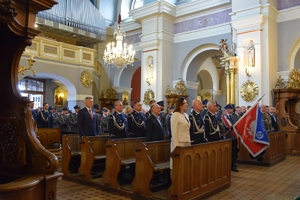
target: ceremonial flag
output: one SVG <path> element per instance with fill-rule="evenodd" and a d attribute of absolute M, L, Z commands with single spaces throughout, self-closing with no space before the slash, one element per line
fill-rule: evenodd
<path fill-rule="evenodd" d="M 227 134 L 230 132 L 231 132 L 233 136 L 237 139 L 237 145 L 239 148 L 239 139 L 236 133 L 234 133 L 236 132 L 232 130 L 232 124 L 229 119 L 227 119 L 225 115 L 221 115 L 223 116 L 221 117 L 223 122 L 227 129 L 229 129 L 228 132 L 224 133 Z"/>
<path fill-rule="evenodd" d="M 269 144 L 267 133 L 262 119 L 262 114 L 260 110 L 259 109 L 258 103 L 255 104 L 255 105 L 250 108 L 250 110 L 245 113 L 233 126 L 233 128 L 235 132 L 241 139 L 241 141 L 248 150 L 252 155 L 254 157 L 258 155 L 262 152 L 267 148 L 268 148 Z"/>

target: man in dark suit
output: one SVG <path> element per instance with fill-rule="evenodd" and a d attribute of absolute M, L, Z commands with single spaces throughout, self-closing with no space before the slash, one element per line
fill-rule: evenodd
<path fill-rule="evenodd" d="M 121 101 L 120 100 L 116 100 L 114 104 L 115 112 L 108 116 L 108 131 L 111 138 L 124 138 L 128 137 L 128 124 L 126 115 L 122 112 L 123 110 L 123 105 Z"/>
<path fill-rule="evenodd" d="M 269 113 L 271 117 L 271 125 L 273 128 L 275 132 L 280 131 L 279 125 L 278 123 L 278 119 L 276 115 L 276 108 L 274 107 L 270 107 L 269 109 Z"/>
<path fill-rule="evenodd" d="M 145 113 L 145 115 L 146 119 L 151 116 L 151 108 L 149 111 Z M 156 100 L 151 100 L 149 103 L 150 108 L 152 107 L 150 106 L 156 103 Z"/>
<path fill-rule="evenodd" d="M 150 108 L 151 114 L 146 120 L 146 141 L 156 141 L 163 140 L 164 138 L 164 133 L 162 125 L 158 117 L 161 111 L 159 105 L 155 103 L 156 104 L 152 104 Z"/>
<path fill-rule="evenodd" d="M 36 110 L 38 109 L 34 109 L 34 101 L 30 101 L 30 105 L 29 103 L 32 112 L 32 116 L 36 124 L 38 123 L 39 112 Z"/>
<path fill-rule="evenodd" d="M 99 129 L 97 123 L 97 115 L 96 117 L 95 112 L 92 108 L 93 104 L 93 100 L 92 97 L 86 97 L 85 100 L 85 107 L 81 109 L 78 113 L 78 121 L 77 125 L 80 136 L 95 136 L 99 134 Z"/>

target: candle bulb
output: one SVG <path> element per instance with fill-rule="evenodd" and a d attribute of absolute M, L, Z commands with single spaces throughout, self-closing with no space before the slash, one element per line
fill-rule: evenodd
<path fill-rule="evenodd" d="M 34 55 L 31 55 L 30 58 L 32 60 L 34 60 Z"/>

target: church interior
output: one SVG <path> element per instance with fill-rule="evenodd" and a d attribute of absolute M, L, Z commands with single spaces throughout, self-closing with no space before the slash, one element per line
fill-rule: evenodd
<path fill-rule="evenodd" d="M 86 0 L 0 0 L 0 27 L 2 39 L 0 47 L 1 84 L 0 115 L 0 199 L 132 199 L 244 199 L 283 200 L 300 199 L 300 42 L 300 0 Z M 249 107 L 259 103 L 276 108 L 280 130 L 269 135 L 270 147 L 266 150 L 264 162 L 252 161 L 247 150 L 241 148 L 237 162 L 239 173 L 233 173 L 228 166 L 231 148 L 229 141 L 220 142 L 219 147 L 199 145 L 198 154 L 191 150 L 188 158 L 179 157 L 189 151 L 178 148 L 171 156 L 178 165 L 178 170 L 170 176 L 170 169 L 160 164 L 170 160 L 169 141 L 165 141 L 156 146 L 135 146 L 141 139 L 131 140 L 133 146 L 130 150 L 123 141 L 109 144 L 106 136 L 93 140 L 82 140 L 77 136 L 62 136 L 60 129 L 44 130 L 34 125 L 29 105 L 33 101 L 33 109 L 42 109 L 45 102 L 57 110 L 66 109 L 75 112 L 75 106 L 85 107 L 86 96 L 92 97 L 99 110 L 112 109 L 115 101 L 120 100 L 124 106 L 131 106 L 135 101 L 140 101 L 144 110 L 150 110 L 150 100 L 164 101 L 166 114 L 179 97 L 185 97 L 188 105 L 188 115 L 194 99 L 213 101 L 222 107 L 228 104 Z M 138 155 L 147 156 L 151 174 L 144 165 L 141 178 L 137 178 L 137 171 L 133 172 L 131 156 L 136 156 L 136 166 L 140 161 Z M 110 163 L 117 170 L 126 170 L 125 177 L 119 177 L 114 170 L 106 170 Z M 162 183 L 149 184 L 152 176 L 162 176 Z M 114 156 L 113 162 L 107 162 L 108 151 Z M 188 171 L 196 167 L 201 166 L 201 173 Z M 58 138 L 60 144 L 52 144 Z M 84 154 L 88 159 L 80 159 Z M 124 157 L 129 162 L 124 164 Z"/>

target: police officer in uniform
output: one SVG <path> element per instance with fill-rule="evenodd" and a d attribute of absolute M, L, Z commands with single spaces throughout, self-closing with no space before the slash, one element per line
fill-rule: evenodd
<path fill-rule="evenodd" d="M 231 170 L 237 172 L 238 172 L 238 169 L 236 167 L 235 163 L 238 156 L 239 148 L 238 150 L 237 144 L 238 146 L 237 140 L 228 128 L 225 125 L 225 130 L 227 134 L 225 137 L 229 139 L 232 139 L 232 163 Z M 232 126 L 239 120 L 239 116 L 235 113 L 233 112 L 234 108 L 234 105 L 230 104 L 229 104 L 224 107 L 226 109 L 227 113 L 225 116 L 225 118 L 229 120 Z"/>
<path fill-rule="evenodd" d="M 103 133 L 108 133 L 108 117 L 110 113 L 110 112 L 107 108 L 103 108 L 102 111 L 103 114 L 102 115 L 100 123 L 101 131 Z"/>
<path fill-rule="evenodd" d="M 207 108 L 208 100 L 206 99 L 202 101 L 202 103 L 204 107 L 205 108 L 201 111 L 200 115 L 201 113 L 201 115 L 203 119 L 206 114 L 208 110 Z"/>
<path fill-rule="evenodd" d="M 121 101 L 120 100 L 116 100 L 114 104 L 115 111 L 113 114 L 109 115 L 108 122 L 108 131 L 111 138 L 126 138 L 128 135 L 128 127 L 127 118 L 123 112 L 122 114 L 123 109 L 123 105 Z"/>
<path fill-rule="evenodd" d="M 142 105 L 140 101 L 135 101 L 133 105 L 133 112 L 129 114 L 128 115 L 127 120 L 128 118 L 129 137 L 145 137 L 146 128 L 145 125 L 146 118 L 143 112 L 141 112 L 142 110 Z"/>
<path fill-rule="evenodd" d="M 43 105 L 43 109 L 39 114 L 39 118 L 38 127 L 43 128 L 52 128 L 52 122 L 53 118 L 52 117 L 52 113 L 47 109 L 49 109 L 49 105 L 48 103 L 44 103 Z"/>
<path fill-rule="evenodd" d="M 202 117 L 200 113 L 204 108 L 203 104 L 202 104 L 201 100 L 197 99 L 194 99 L 192 103 L 193 109 L 192 113 L 189 116 L 190 124 L 191 124 L 190 128 L 190 132 L 191 144 L 196 144 L 203 143 L 207 142 L 206 133 L 205 135 L 204 128 L 204 122 Z"/>
<path fill-rule="evenodd" d="M 71 133 L 75 133 L 79 134 L 78 127 L 77 128 L 78 117 L 78 113 L 80 109 L 81 109 L 79 105 L 75 105 L 74 108 L 75 112 L 69 115 L 69 121 L 71 125 Z"/>
<path fill-rule="evenodd" d="M 64 134 L 69 134 L 71 131 L 71 126 L 70 126 L 71 124 L 69 120 L 69 109 L 68 107 L 64 107 L 63 110 L 62 114 L 59 117 L 59 122 L 58 122 L 61 129 L 61 133 Z"/>
<path fill-rule="evenodd" d="M 216 141 L 220 140 L 221 135 L 220 128 L 218 122 L 218 120 L 215 114 L 217 112 L 218 108 L 216 104 L 216 102 L 208 102 L 207 106 L 208 108 L 208 110 L 204 118 L 204 129 L 206 136 L 206 137 L 209 142 Z"/>

